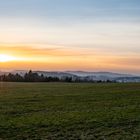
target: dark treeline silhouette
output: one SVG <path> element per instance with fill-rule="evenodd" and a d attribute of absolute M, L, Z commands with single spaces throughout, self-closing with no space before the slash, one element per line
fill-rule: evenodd
<path fill-rule="evenodd" d="M 62 78 L 55 77 L 45 76 L 42 74 L 38 75 L 40 74 L 33 72 L 31 70 L 28 72 L 24 74 L 26 75 L 22 76 L 19 74 L 18 73 L 14 74 L 10 73 L 7 75 L 1 75 L 0 77 L 0 81 L 9 82 L 91 82 L 98 83 L 107 82 L 105 83 L 116 82 L 114 81 L 109 81 L 111 80 L 104 81 L 98 80 L 100 81 L 96 81 L 85 79 L 81 79 L 78 77 L 75 78 L 71 77 L 60 77 Z"/>
<path fill-rule="evenodd" d="M 66 77 L 62 79 L 60 79 L 57 77 L 49 77 L 42 75 L 44 74 L 39 75 L 38 73 L 33 72 L 30 70 L 27 74 L 26 72 L 24 76 L 22 76 L 19 74 L 18 73 L 16 74 L 9 73 L 8 75 L 1 75 L 0 77 L 0 81 L 9 82 L 72 82 L 72 78 L 70 77 Z"/>

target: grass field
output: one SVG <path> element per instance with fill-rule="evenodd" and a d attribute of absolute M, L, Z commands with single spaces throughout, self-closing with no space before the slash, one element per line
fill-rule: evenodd
<path fill-rule="evenodd" d="M 0 83 L 0 140 L 24 140 L 28 139 L 35 140 L 78 140 L 92 140 L 96 139 L 105 140 L 128 140 L 130 139 L 135 140 L 140 140 L 140 84 L 101 84 L 77 83 L 79 84 L 73 83 Z"/>

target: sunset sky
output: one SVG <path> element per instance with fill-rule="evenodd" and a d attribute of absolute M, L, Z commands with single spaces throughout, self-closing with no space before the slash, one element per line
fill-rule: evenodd
<path fill-rule="evenodd" d="M 61 71 L 66 70 L 104 71 L 108 71 L 126 73 L 140 74 L 140 0 L 0 0 L 0 70 L 13 70 L 18 69 L 23 70 L 27 69 L 40 70 L 57 70 Z"/>

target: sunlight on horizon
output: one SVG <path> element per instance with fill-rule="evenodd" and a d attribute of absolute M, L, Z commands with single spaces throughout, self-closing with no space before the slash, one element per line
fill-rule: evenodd
<path fill-rule="evenodd" d="M 8 62 L 17 60 L 17 58 L 13 56 L 5 54 L 0 54 L 0 62 Z"/>

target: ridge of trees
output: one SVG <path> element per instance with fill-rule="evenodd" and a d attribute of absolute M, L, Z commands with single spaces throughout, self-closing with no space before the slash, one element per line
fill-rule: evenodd
<path fill-rule="evenodd" d="M 38 73 L 32 72 L 31 70 L 28 72 L 24 74 L 26 75 L 22 76 L 19 74 L 18 73 L 14 74 L 10 73 L 7 75 L 1 75 L 0 77 L 0 81 L 9 82 L 71 82 L 72 80 L 72 78 L 70 77 L 66 77 L 62 79 L 60 79 L 57 77 L 50 77 L 49 75 L 49 77 L 42 75 L 44 74 L 39 75 Z"/>
<path fill-rule="evenodd" d="M 80 79 L 79 77 L 75 78 L 69 77 L 66 76 L 62 78 L 48 76 L 44 76 L 43 74 L 38 75 L 40 74 L 33 72 L 31 70 L 28 72 L 24 74 L 26 75 L 22 76 L 19 74 L 18 73 L 14 74 L 10 73 L 7 75 L 1 75 L 0 77 L 0 81 L 7 82 L 94 82 L 98 83 L 107 82 L 115 82 L 113 81 L 108 80 L 106 81 L 100 81 L 102 80 L 96 81 L 85 79 Z"/>

